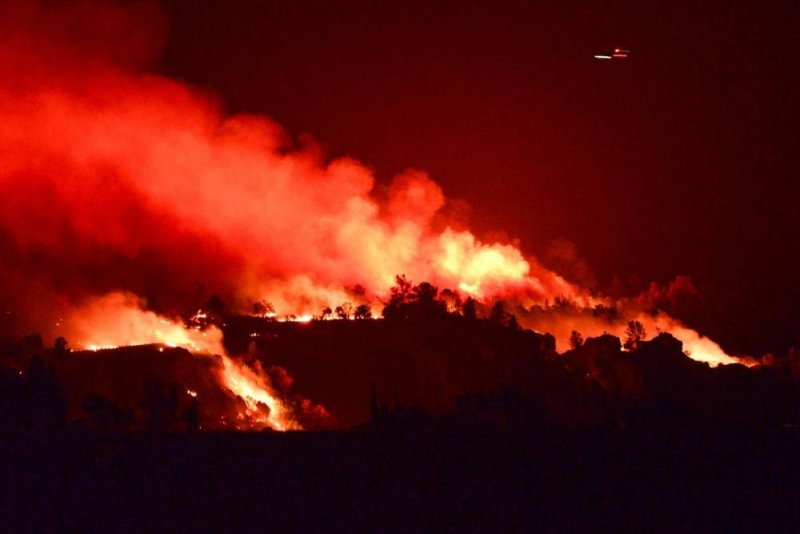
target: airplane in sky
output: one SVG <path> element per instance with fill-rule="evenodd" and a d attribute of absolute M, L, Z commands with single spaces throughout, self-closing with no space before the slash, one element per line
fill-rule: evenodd
<path fill-rule="evenodd" d="M 627 59 L 630 54 L 630 50 L 621 48 L 614 48 L 612 53 L 595 54 L 594 58 L 598 60 L 608 60 Z"/>

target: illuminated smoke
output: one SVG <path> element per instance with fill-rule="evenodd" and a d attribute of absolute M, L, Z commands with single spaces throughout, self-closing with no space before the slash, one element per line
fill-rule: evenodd
<path fill-rule="evenodd" d="M 222 343 L 222 332 L 213 326 L 203 331 L 185 328 L 180 320 L 171 320 L 144 309 L 147 305 L 134 295 L 122 293 L 113 293 L 92 300 L 72 311 L 63 322 L 62 327 L 75 348 L 93 350 L 104 348 L 155 343 L 175 347 L 181 347 L 194 352 L 212 354 L 224 354 Z"/>
<path fill-rule="evenodd" d="M 394 178 L 383 201 L 376 198 L 372 171 L 350 157 L 325 161 L 314 147 L 294 147 L 279 126 L 265 118 L 242 115 L 227 118 L 210 96 L 171 80 L 82 58 L 80 44 L 48 42 L 48 34 L 33 31 L 36 41 L 11 38 L 2 43 L 6 60 L 2 62 L 0 143 L 6 156 L 0 174 L 2 219 L 0 229 L 10 252 L 3 269 L 27 274 L 59 294 L 102 293 L 122 288 L 143 296 L 165 310 L 194 303 L 200 284 L 226 295 L 241 308 L 268 295 L 281 313 L 309 314 L 345 298 L 342 288 L 360 284 L 376 295 L 385 294 L 398 273 L 483 297 L 511 291 L 535 299 L 562 293 L 577 298 L 579 291 L 510 245 L 480 242 L 473 234 L 448 227 L 434 231 L 432 221 L 446 203 L 442 190 L 424 172 L 411 170 Z M 87 36 L 87 40 L 119 36 Z"/>
<path fill-rule="evenodd" d="M 146 72 L 143 66 L 155 55 L 161 34 L 150 2 L 123 8 L 105 4 L 39 9 L 30 3 L 3 7 L 0 46 L 0 148 L 0 240 L 6 252 L 0 262 L 0 273 L 5 281 L 2 305 L 18 311 L 21 328 L 36 328 L 36 319 L 59 325 L 58 318 L 82 299 L 121 290 L 146 298 L 153 310 L 170 315 L 195 305 L 203 289 L 220 293 L 234 309 L 245 310 L 254 302 L 269 298 L 279 314 L 306 316 L 354 299 L 348 288 L 359 285 L 367 289 L 363 299 L 373 304 L 387 293 L 398 273 L 485 300 L 504 298 L 526 307 L 563 296 L 587 308 L 601 301 L 508 244 L 481 241 L 473 234 L 447 222 L 442 214 L 448 202 L 439 186 L 422 171 L 410 170 L 394 178 L 385 194 L 378 194 L 372 170 L 350 156 L 326 159 L 312 142 L 299 146 L 270 119 L 245 114 L 226 116 L 216 98 L 196 88 Z M 94 323 L 77 324 L 95 344 L 166 342 L 158 336 L 186 336 L 178 345 L 223 353 L 205 343 L 220 343 L 212 329 L 200 337 L 141 309 L 137 319 L 147 323 L 145 340 L 123 323 L 107 330 L 102 316 Z M 685 342 L 692 356 L 722 363 L 729 361 L 717 345 L 668 317 L 647 318 L 647 327 L 672 331 Z M 228 376 L 228 387 L 246 389 L 247 370 Z M 605 322 L 582 318 L 584 336 L 604 329 Z M 579 329 L 561 313 L 551 326 L 560 340 L 559 328 Z M 530 323 L 539 330 L 547 321 Z"/>
<path fill-rule="evenodd" d="M 393 180 L 384 203 L 374 196 L 374 178 L 368 167 L 349 157 L 325 161 L 313 147 L 293 147 L 282 129 L 266 118 L 241 115 L 226 118 L 213 99 L 193 88 L 156 76 L 83 61 L 76 51 L 40 38 L 36 45 L 9 40 L 3 47 L 7 57 L 17 58 L 2 64 L 0 145 L 7 156 L 0 175 L 2 230 L 13 252 L 7 268 L 20 268 L 45 277 L 53 287 L 97 293 L 124 287 L 151 300 L 188 301 L 199 283 L 223 293 L 242 304 L 262 298 L 278 285 L 288 313 L 315 313 L 344 287 L 359 284 L 378 294 L 386 293 L 397 273 L 486 296 L 511 288 L 537 298 L 555 294 L 576 294 L 576 289 L 511 246 L 481 242 L 468 231 L 432 231 L 431 221 L 446 202 L 440 188 L 422 171 L 407 171 Z M 63 69 L 65 62 L 77 63 L 74 70 Z"/>

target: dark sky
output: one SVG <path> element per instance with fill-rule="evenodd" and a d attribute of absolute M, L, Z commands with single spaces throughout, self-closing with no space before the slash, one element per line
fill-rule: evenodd
<path fill-rule="evenodd" d="M 451 198 L 461 198 L 473 205 L 471 221 L 479 232 L 503 232 L 520 239 L 523 250 L 542 258 L 553 241 L 562 237 L 574 242 L 604 288 L 616 277 L 665 282 L 679 274 L 691 275 L 702 296 L 687 320 L 730 350 L 756 353 L 784 350 L 791 343 L 800 344 L 799 221 L 798 95 L 800 86 L 800 6 L 795 2 L 611 2 L 552 3 L 494 2 L 332 2 L 204 1 L 174 0 L 167 5 L 171 29 L 160 71 L 216 91 L 230 110 L 271 115 L 294 135 L 310 133 L 336 155 L 349 154 L 369 164 L 381 181 L 410 166 L 427 170 Z M 632 51 L 629 61 L 599 62 L 591 56 L 620 45 Z"/>

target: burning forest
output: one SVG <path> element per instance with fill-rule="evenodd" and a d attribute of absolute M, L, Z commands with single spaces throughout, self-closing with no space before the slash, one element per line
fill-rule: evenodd
<path fill-rule="evenodd" d="M 677 269 L 698 264 L 702 246 L 686 245 L 676 269 L 652 282 L 620 282 L 630 272 L 598 280 L 572 241 L 560 238 L 538 253 L 529 237 L 547 223 L 545 214 L 532 225 L 535 201 L 515 215 L 532 228 L 522 240 L 496 228 L 479 204 L 472 210 L 445 178 L 414 164 L 390 171 L 330 148 L 297 126 L 245 109 L 216 86 L 169 74 L 164 58 L 182 2 L 81 0 L 67 1 L 4 2 L 0 7 L 0 431 L 10 450 L 3 457 L 46 467 L 48 483 L 13 479 L 20 496 L 63 492 L 79 506 L 82 493 L 128 500 L 143 493 L 154 511 L 164 501 L 139 474 L 152 472 L 168 487 L 207 489 L 186 491 L 184 516 L 193 519 L 199 507 L 231 529 L 230 517 L 250 514 L 213 511 L 225 498 L 208 489 L 214 476 L 236 481 L 237 503 L 274 515 L 281 508 L 262 505 L 262 495 L 306 509 L 302 487 L 332 479 L 331 465 L 346 465 L 347 477 L 315 491 L 344 494 L 388 511 L 370 484 L 386 469 L 399 481 L 409 472 L 451 479 L 447 498 L 416 482 L 419 499 L 401 484 L 385 483 L 387 501 L 448 504 L 495 500 L 495 476 L 511 482 L 496 487 L 511 503 L 530 482 L 519 465 L 537 457 L 535 482 L 556 487 L 573 465 L 592 465 L 568 481 L 571 494 L 541 490 L 535 515 L 573 526 L 558 510 L 580 517 L 584 506 L 605 507 L 589 489 L 637 472 L 635 450 L 659 478 L 662 447 L 673 446 L 674 471 L 685 472 L 732 441 L 772 435 L 777 456 L 800 426 L 800 353 L 786 334 L 783 352 L 750 350 L 708 331 L 710 309 L 733 317 L 730 306 L 703 301 L 708 284 Z M 608 84 L 610 70 L 627 77 L 654 51 L 643 45 L 626 61 L 598 62 L 580 50 L 581 41 L 562 47 L 523 45 L 528 37 L 517 42 L 547 64 L 542 80 L 573 71 Z M 562 165 L 553 176 L 582 175 L 561 201 L 557 222 L 573 218 L 586 227 L 602 225 L 586 211 L 586 200 L 610 179 L 591 160 L 604 151 L 590 146 L 585 164 L 542 156 L 542 166 Z M 519 97 L 503 62 L 488 61 L 474 36 L 494 29 L 465 23 L 466 33 L 432 32 L 448 58 L 447 39 L 462 39 L 452 75 L 473 64 L 460 58 L 464 49 L 511 101 Z M 345 35 L 351 27 L 393 25 L 327 11 L 327 22 L 295 22 L 299 51 L 308 32 L 338 36 L 347 55 L 366 47 Z M 637 186 L 604 207 L 609 222 L 629 218 L 633 228 L 661 197 L 632 202 Z M 404 46 L 375 43 L 376 69 L 421 69 L 433 79 L 440 75 L 417 54 L 409 66 L 400 61 Z M 653 192 L 674 187 L 657 179 L 677 165 L 643 148 L 628 160 L 652 160 Z M 590 135 L 570 125 L 577 113 L 556 107 L 560 143 L 580 143 Z M 608 246 L 595 245 L 594 259 L 631 254 L 637 229 Z M 495 204 L 511 206 L 530 191 L 499 176 Z M 446 139 L 431 149 L 458 159 L 476 149 Z M 104 463 L 131 475 L 125 485 L 82 473 L 105 470 Z M 604 156 L 610 162 L 647 133 L 639 127 Z M 654 241 L 689 241 L 666 221 Z M 338 509 L 366 530 L 384 530 L 347 507 Z M 412 49 L 428 41 L 423 27 L 394 14 L 421 34 L 404 45 Z M 436 135 L 460 135 L 461 116 Z M 498 114 L 513 122 L 521 113 L 511 103 Z M 242 43 L 257 32 L 240 16 Z M 250 480 L 250 462 L 273 486 Z M 225 62 L 231 76 L 245 59 L 232 57 Z M 361 68 L 360 60 L 346 60 L 330 68 Z M 709 141 L 709 154 L 736 136 Z M 515 166 L 505 162 L 490 170 L 492 178 Z M 265 516 L 260 525 L 296 527 Z M 509 149 L 522 142 L 506 137 L 496 143 Z M 263 46 L 278 46 L 280 36 L 266 35 Z M 690 164 L 706 172 L 706 155 Z M 604 121 L 585 115 L 586 129 Z M 700 212 L 689 198 L 683 214 Z M 702 314 L 692 312 L 694 302 L 705 302 Z M 68 517 L 69 504 L 52 516 Z M 711 206 L 705 224 L 716 225 Z M 399 82 L 397 92 L 417 93 Z M 313 513 L 336 515 L 322 505 Z M 698 239 L 717 230 L 697 229 Z M 37 457 L 30 443 L 48 452 Z M 260 9 L 281 11 L 280 2 Z M 781 236 L 762 240 L 779 246 Z"/>
<path fill-rule="evenodd" d="M 4 333 L 8 339 L 39 331 L 47 341 L 64 338 L 75 351 L 96 351 L 99 360 L 110 348 L 154 344 L 185 349 L 201 358 L 215 357 L 209 371 L 219 388 L 244 402 L 236 428 L 300 429 L 303 416 L 288 404 L 325 412 L 312 398 L 296 402 L 281 398 L 268 372 L 223 348 L 223 324 L 201 320 L 212 309 L 186 314 L 211 294 L 222 295 L 230 316 L 253 314 L 296 321 L 359 317 L 384 318 L 396 291 L 409 292 L 411 287 L 394 287 L 397 280 L 425 281 L 433 291 L 442 288 L 442 306 L 457 314 L 468 301 L 488 318 L 494 306 L 505 306 L 518 326 L 555 335 L 554 351 L 566 352 L 573 331 L 587 338 L 610 334 L 622 338 L 631 320 L 652 334 L 667 333 L 681 341 L 687 357 L 713 366 L 731 364 L 760 365 L 757 358 L 726 354 L 719 345 L 663 311 L 663 303 L 692 285 L 679 277 L 669 288 L 614 299 L 567 280 L 512 243 L 482 240 L 471 232 L 437 183 L 422 170 L 409 169 L 381 185 L 367 165 L 350 157 L 328 158 L 314 140 L 295 141 L 270 118 L 242 114 L 226 115 L 223 103 L 206 90 L 147 72 L 163 33 L 148 3 L 131 7 L 14 5 L 5 8 L 2 45 L 3 115 L 0 138 L 4 156 L 0 178 Z M 89 14 L 102 20 L 102 29 L 75 30 Z"/>

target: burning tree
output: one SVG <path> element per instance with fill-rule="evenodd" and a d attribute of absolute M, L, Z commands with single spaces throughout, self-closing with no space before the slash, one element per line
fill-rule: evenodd
<path fill-rule="evenodd" d="M 430 318 L 447 314 L 447 306 L 445 302 L 439 299 L 439 288 L 428 282 L 423 282 L 415 286 L 403 275 L 396 276 L 396 284 L 391 290 L 391 296 L 383 310 L 383 317 L 388 320 L 418 318 Z"/>
<path fill-rule="evenodd" d="M 644 341 L 646 337 L 646 330 L 642 323 L 634 320 L 635 321 L 629 321 L 624 335 L 625 335 L 623 346 L 626 350 L 630 351 L 638 349 L 642 341 Z"/>
<path fill-rule="evenodd" d="M 350 318 L 352 314 L 353 308 L 352 304 L 348 303 L 343 303 L 343 304 L 335 308 L 335 312 L 338 318 L 342 320 L 346 320 Z"/>

